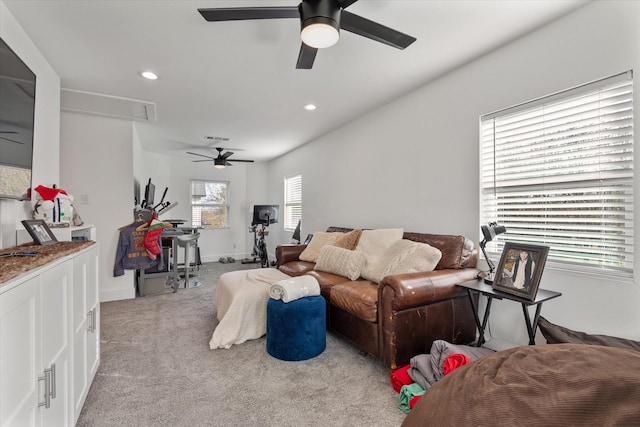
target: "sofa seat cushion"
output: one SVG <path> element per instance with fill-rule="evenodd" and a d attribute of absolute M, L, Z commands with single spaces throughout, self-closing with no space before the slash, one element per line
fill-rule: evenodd
<path fill-rule="evenodd" d="M 310 271 L 313 271 L 315 264 L 311 262 L 301 261 L 292 261 L 281 265 L 277 268 L 282 272 L 293 277 L 302 275 Z"/>
<path fill-rule="evenodd" d="M 332 289 L 335 285 L 343 283 L 349 280 L 343 276 L 331 273 L 313 270 L 304 274 L 314 277 L 318 282 L 320 286 L 321 291 L 321 295 L 328 301 L 330 301 L 330 294 Z"/>
<path fill-rule="evenodd" d="M 378 285 L 370 281 L 360 280 L 346 282 L 334 285 L 331 289 L 330 300 L 332 305 L 336 306 L 368 322 L 377 323 Z"/>

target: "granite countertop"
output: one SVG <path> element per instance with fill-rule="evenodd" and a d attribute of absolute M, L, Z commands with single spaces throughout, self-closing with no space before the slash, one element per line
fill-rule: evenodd
<path fill-rule="evenodd" d="M 0 249 L 0 283 L 6 282 L 16 277 L 20 274 L 31 270 L 63 257 L 79 251 L 96 243 L 90 240 L 84 241 L 66 241 L 48 245 L 38 245 L 30 243 L 4 249 Z M 2 257 L 1 255 L 12 253 L 13 252 L 17 253 L 30 252 L 35 252 L 35 255 L 21 256 L 8 256 Z"/>

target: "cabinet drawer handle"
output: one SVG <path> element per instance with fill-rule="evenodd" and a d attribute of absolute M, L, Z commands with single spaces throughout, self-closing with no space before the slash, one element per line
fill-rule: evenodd
<path fill-rule="evenodd" d="M 51 384 L 50 397 L 53 399 L 57 398 L 56 397 L 56 391 L 57 387 L 56 382 L 56 368 L 55 363 L 53 363 L 50 368 L 51 372 Z"/>
<path fill-rule="evenodd" d="M 91 322 L 90 320 L 89 332 L 95 333 L 97 328 L 97 315 L 96 310 L 98 309 L 94 307 L 88 314 L 90 316 Z"/>
<path fill-rule="evenodd" d="M 93 332 L 93 310 L 91 310 L 87 313 L 88 319 L 88 324 L 87 328 L 88 332 Z"/>
<path fill-rule="evenodd" d="M 38 381 L 45 381 L 44 402 L 39 402 L 38 407 L 44 406 L 46 408 L 50 408 L 50 401 L 51 397 L 50 393 L 51 381 L 51 369 L 45 369 L 43 376 L 38 377 Z"/>

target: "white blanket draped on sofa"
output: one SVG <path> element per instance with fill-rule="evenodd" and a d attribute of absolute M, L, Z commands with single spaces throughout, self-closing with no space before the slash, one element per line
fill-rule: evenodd
<path fill-rule="evenodd" d="M 224 273 L 217 282 L 215 301 L 219 324 L 215 329 L 209 344 L 210 349 L 223 348 L 229 348 L 234 344 L 239 344 L 252 339 L 257 339 L 266 334 L 266 310 L 269 293 L 272 284 L 281 280 L 289 278 L 289 276 L 274 268 L 262 268 L 264 269 L 243 270 Z"/>

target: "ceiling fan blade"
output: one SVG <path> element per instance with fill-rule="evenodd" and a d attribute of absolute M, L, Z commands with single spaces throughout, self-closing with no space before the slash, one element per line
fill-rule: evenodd
<path fill-rule="evenodd" d="M 296 65 L 296 69 L 311 69 L 315 60 L 318 49 L 309 46 L 301 42 L 301 47 L 299 53 L 298 60 Z"/>
<path fill-rule="evenodd" d="M 359 0 L 338 0 L 338 2 L 343 9 L 347 8 L 348 7 L 354 3 L 358 1 Z"/>
<path fill-rule="evenodd" d="M 229 157 L 234 154 L 233 152 L 229 151 L 225 153 L 220 155 L 219 157 L 226 160 Z"/>
<path fill-rule="evenodd" d="M 0 133 L 5 134 L 17 134 L 17 132 L 15 131 L 0 131 Z"/>
<path fill-rule="evenodd" d="M 198 9 L 198 11 L 207 22 L 220 21 L 247 20 L 266 19 L 295 18 L 299 18 L 298 6 L 292 7 L 285 6 L 283 7 L 253 7 L 231 8 L 208 8 Z"/>
<path fill-rule="evenodd" d="M 343 10 L 341 16 L 340 28 L 342 29 L 399 49 L 404 49 L 414 42 L 416 38 L 362 17 L 354 14 L 347 11 Z"/>
<path fill-rule="evenodd" d="M 215 160 L 215 158 L 213 157 L 201 154 L 192 152 L 187 152 L 187 154 L 195 155 L 198 156 L 205 157 L 211 160 Z M 205 160 L 201 160 L 199 161 L 203 161 Z"/>
<path fill-rule="evenodd" d="M 1 139 L 15 143 L 24 145 L 24 143 L 19 141 L 4 137 L 0 137 L 0 139 Z"/>
<path fill-rule="evenodd" d="M 242 162 L 253 163 L 254 161 L 255 160 L 251 160 L 235 159 L 230 159 L 230 161 L 235 162 Z"/>
<path fill-rule="evenodd" d="M 214 159 L 209 159 L 205 160 L 192 160 L 192 162 L 210 162 L 216 160 Z"/>

